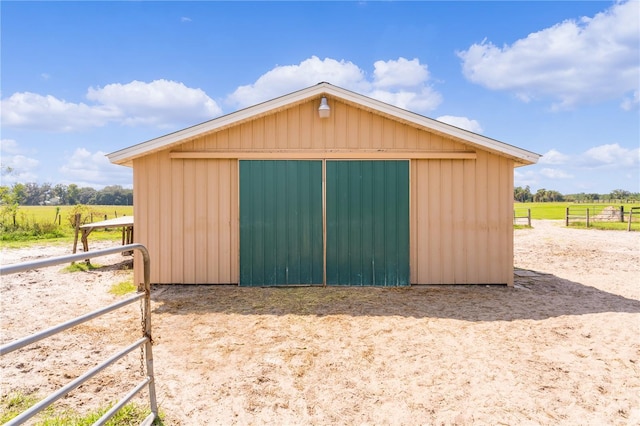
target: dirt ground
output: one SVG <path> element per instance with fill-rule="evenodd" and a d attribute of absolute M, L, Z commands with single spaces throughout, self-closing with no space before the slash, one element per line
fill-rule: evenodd
<path fill-rule="evenodd" d="M 158 400 L 168 425 L 249 424 L 527 424 L 640 425 L 640 233 L 568 229 L 556 221 L 534 221 L 534 229 L 515 230 L 516 287 L 476 286 L 425 286 L 397 289 L 367 288 L 241 288 L 229 286 L 155 286 L 152 293 L 154 353 Z M 130 259 L 118 255 L 94 260 L 106 266 L 90 272 L 60 273 L 61 266 L 1 278 L 1 331 L 0 342 L 4 343 L 118 299 L 107 292 L 112 284 L 130 278 Z M 47 395 L 54 387 L 62 386 L 139 335 L 139 307 L 135 304 L 116 316 L 95 320 L 54 338 L 1 358 L 1 395 L 17 390 Z M 115 400 L 140 380 L 140 355 L 137 351 L 60 402 L 84 410 Z M 69 252 L 65 245 L 2 250 L 3 264 Z"/>

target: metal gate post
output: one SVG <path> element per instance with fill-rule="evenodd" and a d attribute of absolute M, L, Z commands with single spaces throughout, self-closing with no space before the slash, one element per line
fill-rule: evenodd
<path fill-rule="evenodd" d="M 150 410 L 156 419 L 158 416 L 157 399 L 155 389 L 155 376 L 153 366 L 153 359 L 152 346 L 153 344 L 151 332 L 151 311 L 150 294 L 151 290 L 150 283 L 150 257 L 148 251 L 144 250 L 141 250 L 143 258 L 144 272 L 144 292 L 145 292 L 143 313 L 144 317 L 144 333 L 147 338 L 144 351 L 146 360 L 147 375 L 150 379 L 149 386 Z"/>

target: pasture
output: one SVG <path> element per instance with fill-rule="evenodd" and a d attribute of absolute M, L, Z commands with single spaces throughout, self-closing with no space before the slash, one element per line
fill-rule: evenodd
<path fill-rule="evenodd" d="M 617 207 L 624 206 L 625 212 L 631 211 L 631 207 L 640 207 L 640 203 L 614 203 L 610 204 L 604 203 L 583 203 L 561 202 L 530 202 L 524 203 L 516 202 L 514 205 L 514 209 L 519 210 L 530 208 L 532 219 L 564 220 L 567 207 L 577 207 L 583 209 L 589 208 L 592 209 L 600 210 L 607 206 L 612 205 Z"/>
<path fill-rule="evenodd" d="M 625 217 L 625 222 L 594 222 L 589 226 L 596 229 L 619 230 L 627 230 L 627 214 L 631 211 L 631 207 L 640 208 L 640 203 L 583 203 L 561 202 L 533 202 L 522 203 L 516 202 L 514 205 L 514 210 L 519 216 L 525 213 L 527 209 L 531 209 L 531 219 L 560 220 L 564 220 L 567 207 L 574 211 L 584 212 L 587 208 L 591 213 L 592 217 L 595 216 L 608 206 L 614 206 L 617 208 L 624 207 Z M 632 231 L 640 231 L 640 214 L 636 212 L 633 217 Z M 583 222 L 573 223 L 572 226 L 585 227 L 587 223 Z"/>
<path fill-rule="evenodd" d="M 69 216 L 75 212 L 76 206 L 20 206 L 18 210 L 20 216 L 24 216 L 25 219 L 34 222 L 54 222 L 58 216 L 62 217 L 61 225 L 67 225 L 71 226 L 68 220 Z M 109 220 L 115 217 L 133 215 L 133 206 L 115 206 L 93 205 L 86 205 L 87 213 L 96 221 L 105 220 L 105 214 Z"/>
<path fill-rule="evenodd" d="M 19 206 L 15 214 L 9 209 L 3 209 L 0 218 L 0 246 L 12 246 L 28 244 L 34 241 L 54 241 L 65 242 L 72 241 L 74 237 L 74 231 L 73 222 L 75 213 L 80 213 L 82 217 L 82 223 L 96 222 L 117 217 L 133 215 L 133 206 L 114 206 L 85 205 L 81 206 Z M 120 236 L 120 230 L 96 230 L 92 235 L 92 240 L 117 240 Z"/>

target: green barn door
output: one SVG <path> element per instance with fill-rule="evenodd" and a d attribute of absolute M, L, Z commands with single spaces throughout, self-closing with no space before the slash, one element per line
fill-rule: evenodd
<path fill-rule="evenodd" d="M 323 235 L 322 212 L 322 161 L 244 161 L 240 162 L 240 286 L 259 286 L 313 284 L 323 284 Z"/>
<path fill-rule="evenodd" d="M 409 269 L 409 161 L 326 161 L 326 211 L 327 233 L 326 262 L 327 285 L 405 286 L 410 284 Z"/>

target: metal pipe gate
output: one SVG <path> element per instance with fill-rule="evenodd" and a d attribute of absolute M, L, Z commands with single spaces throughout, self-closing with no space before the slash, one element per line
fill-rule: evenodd
<path fill-rule="evenodd" d="M 61 388 L 19 415 L 5 425 L 20 425 L 103 370 L 129 353 L 139 348 L 144 348 L 146 363 L 146 377 L 100 418 L 93 425 L 103 425 L 118 411 L 138 393 L 148 386 L 151 413 L 143 420 L 142 425 L 149 425 L 157 418 L 158 414 L 153 365 L 151 327 L 150 282 L 150 257 L 148 251 L 144 245 L 135 243 L 118 247 L 57 257 L 11 265 L 0 266 L 0 276 L 51 266 L 135 250 L 141 251 L 144 263 L 144 289 L 134 296 L 41 331 L 6 344 L 0 347 L 0 357 L 73 327 L 133 303 L 142 299 L 142 321 L 144 325 L 143 336 L 139 339 Z"/>

